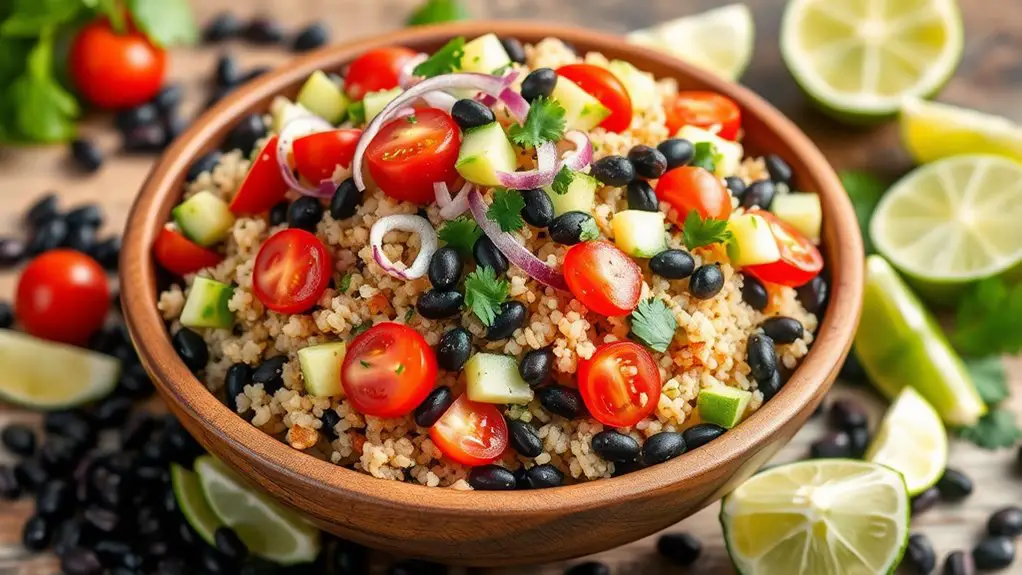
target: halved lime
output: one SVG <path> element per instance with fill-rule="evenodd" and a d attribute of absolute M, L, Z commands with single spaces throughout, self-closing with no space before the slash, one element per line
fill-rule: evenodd
<path fill-rule="evenodd" d="M 797 462 L 768 469 L 751 478 L 723 500 L 720 518 L 728 551 L 738 571 L 743 575 L 872 575 L 889 573 L 898 565 L 907 542 L 909 518 L 909 497 L 900 473 L 881 465 L 860 461 L 836 459 L 824 459 Z"/>
<path fill-rule="evenodd" d="M 739 78 L 748 66 L 753 51 L 755 31 L 752 14 L 746 5 L 738 3 L 725 6 L 632 32 L 625 37 L 629 42 L 660 50 L 733 81 Z"/>
<path fill-rule="evenodd" d="M 948 456 L 948 444 L 946 432 L 939 415 L 916 390 L 907 386 L 901 392 L 886 414 L 866 454 L 866 460 L 893 468 L 903 475 L 910 496 L 917 495 L 937 482 L 946 468 Z"/>
<path fill-rule="evenodd" d="M 252 553 L 275 562 L 288 565 L 313 561 L 319 552 L 320 542 L 320 531 L 296 514 L 247 486 L 222 463 L 211 456 L 201 456 L 195 460 L 194 466 L 206 498 L 214 514 L 225 524 L 233 529 Z"/>
<path fill-rule="evenodd" d="M 1007 272 L 1022 261 L 1022 234 L 1019 223 L 1022 219 L 1022 164 L 998 156 L 970 155 L 949 158 L 917 168 L 893 186 L 879 202 L 870 222 L 870 234 L 877 250 L 910 279 L 924 297 L 940 303 L 953 300 L 964 286 L 974 281 Z"/>
<path fill-rule="evenodd" d="M 855 338 L 855 351 L 871 382 L 886 396 L 892 400 L 897 399 L 903 388 L 912 387 L 935 409 L 945 423 L 954 426 L 971 426 L 987 411 L 960 357 L 954 352 L 934 318 L 884 258 L 877 254 L 866 258 L 866 277 L 862 314 Z"/>
<path fill-rule="evenodd" d="M 901 109 L 900 125 L 903 144 L 918 163 L 923 164 L 952 156 L 970 154 L 988 154 L 1004 156 L 1022 162 L 1022 126 L 1005 118 L 951 105 L 924 101 L 917 98 L 906 98 Z"/>
<path fill-rule="evenodd" d="M 929 97 L 937 92 L 953 74 L 963 53 L 963 31 L 961 17 L 955 0 L 791 0 L 786 8 L 781 27 L 781 51 L 786 65 L 805 92 L 824 110 L 838 119 L 856 123 L 870 122 L 893 116 L 900 108 L 902 99 L 907 96 Z"/>
<path fill-rule="evenodd" d="M 174 493 L 179 507 L 191 527 L 210 545 L 215 546 L 214 534 L 223 524 L 213 511 L 205 496 L 200 480 L 195 473 L 177 464 L 172 464 L 170 474 Z"/>
<path fill-rule="evenodd" d="M 80 348 L 44 340 L 22 333 L 9 330 L 0 330 L 0 364 L 4 373 L 0 379 L 0 398 L 34 409 L 54 409 L 78 406 L 108 395 L 116 385 L 120 371 L 120 362 L 115 358 Z"/>

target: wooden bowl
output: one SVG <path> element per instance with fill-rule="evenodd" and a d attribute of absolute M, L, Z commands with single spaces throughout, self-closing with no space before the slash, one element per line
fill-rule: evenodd
<path fill-rule="evenodd" d="M 380 550 L 448 563 L 484 566 L 547 562 L 592 553 L 631 542 L 674 524 L 728 493 L 769 460 L 803 425 L 832 383 L 850 347 L 859 314 L 863 280 L 863 246 L 853 210 L 831 166 L 801 130 L 755 94 L 663 54 L 626 44 L 621 38 L 585 30 L 533 23 L 478 21 L 407 30 L 326 49 L 304 56 L 236 91 L 200 118 L 172 145 L 152 171 L 132 209 L 126 231 L 120 269 L 125 318 L 142 361 L 169 407 L 203 446 L 275 498 L 304 513 L 325 530 Z M 707 89 L 722 93 L 739 102 L 744 116 L 745 144 L 752 154 L 777 152 L 792 165 L 799 189 L 820 194 L 824 213 L 823 241 L 830 275 L 830 302 L 812 349 L 781 392 L 745 421 L 714 442 L 668 462 L 616 478 L 544 490 L 501 492 L 464 492 L 386 481 L 330 464 L 295 450 L 254 428 L 211 395 L 177 357 L 156 306 L 158 284 L 150 246 L 182 195 L 186 170 L 197 157 L 220 146 L 230 128 L 245 114 L 265 111 L 275 95 L 294 96 L 306 77 L 317 69 L 338 70 L 368 49 L 399 44 L 428 53 L 455 36 L 477 36 L 491 31 L 530 43 L 556 36 L 574 45 L 580 53 L 598 50 L 610 58 L 624 59 L 660 77 L 676 77 L 682 89 Z"/>

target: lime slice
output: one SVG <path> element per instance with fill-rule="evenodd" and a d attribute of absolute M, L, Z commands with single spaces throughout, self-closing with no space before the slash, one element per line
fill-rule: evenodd
<path fill-rule="evenodd" d="M 948 444 L 946 432 L 939 415 L 917 391 L 908 387 L 903 389 L 886 414 L 875 437 L 866 454 L 867 461 L 888 466 L 902 473 L 910 496 L 917 495 L 936 483 L 946 468 L 948 456 Z"/>
<path fill-rule="evenodd" d="M 878 204 L 870 223 L 870 234 L 877 250 L 908 276 L 924 297 L 940 302 L 953 301 L 964 286 L 974 281 L 1008 271 L 1022 261 L 1022 244 L 1019 223 L 1022 219 L 1022 202 L 1017 201 L 1022 191 L 1022 164 L 997 156 L 975 155 L 948 158 L 916 169 L 894 185 Z"/>
<path fill-rule="evenodd" d="M 173 489 L 177 503 L 189 524 L 206 542 L 215 547 L 214 533 L 224 524 L 214 513 L 207 500 L 198 476 L 193 472 L 177 464 L 172 464 L 170 473 Z"/>
<path fill-rule="evenodd" d="M 792 0 L 787 6 L 781 26 L 781 49 L 786 65 L 805 92 L 824 110 L 838 119 L 854 123 L 870 122 L 893 116 L 900 109 L 902 100 L 906 96 L 928 97 L 936 93 L 953 74 L 963 53 L 963 33 L 961 17 L 955 0 Z"/>
<path fill-rule="evenodd" d="M 264 495 L 253 490 L 219 461 L 210 456 L 201 456 L 195 460 L 194 467 L 213 513 L 225 524 L 233 529 L 252 553 L 275 562 L 288 565 L 313 561 L 319 552 L 320 534 L 318 530 L 295 513 L 282 507 Z"/>
<path fill-rule="evenodd" d="M 855 338 L 855 351 L 871 382 L 887 397 L 894 401 L 905 387 L 912 387 L 934 408 L 946 424 L 954 426 L 971 426 L 987 411 L 962 361 L 953 350 L 934 318 L 882 256 L 872 255 L 866 258 L 867 277 L 864 291 L 862 315 Z"/>
<path fill-rule="evenodd" d="M 752 56 L 754 41 L 754 25 L 751 11 L 743 4 L 732 4 L 694 15 L 677 19 L 648 28 L 635 31 L 625 36 L 629 42 L 662 51 L 731 80 L 737 80 L 746 69 Z"/>
<path fill-rule="evenodd" d="M 909 498 L 901 475 L 892 469 L 872 463 L 838 459 L 801 461 L 772 468 L 758 474 L 740 486 L 723 500 L 720 517 L 729 554 L 741 575 L 873 575 L 891 572 L 899 563 L 908 538 Z"/>
<path fill-rule="evenodd" d="M 1022 162 L 1022 125 L 1018 125 L 1003 117 L 981 113 L 973 110 L 939 103 L 923 101 L 917 98 L 906 98 L 901 109 L 900 125 L 903 144 L 919 164 L 932 162 L 946 157 L 968 154 L 989 154 L 1003 156 Z"/>
<path fill-rule="evenodd" d="M 0 330 L 0 365 L 4 371 L 0 381 L 0 398 L 35 409 L 55 409 L 77 406 L 106 396 L 115 388 L 120 370 L 120 362 L 115 358 L 80 348 L 44 340 L 22 333 L 9 330 Z"/>

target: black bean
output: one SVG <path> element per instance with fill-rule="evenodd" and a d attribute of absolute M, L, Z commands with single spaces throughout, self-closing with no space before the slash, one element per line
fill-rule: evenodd
<path fill-rule="evenodd" d="M 613 430 L 604 430 L 593 436 L 591 444 L 593 451 L 605 460 L 621 463 L 634 461 L 640 454 L 641 448 L 638 442 L 629 435 Z"/>
<path fill-rule="evenodd" d="M 15 473 L 15 469 L 8 465 L 0 465 L 0 500 L 14 500 L 21 496 L 22 487 Z"/>
<path fill-rule="evenodd" d="M 115 235 L 96 242 L 91 249 L 90 254 L 105 269 L 112 271 L 116 271 L 119 265 L 119 260 L 122 244 L 122 237 Z"/>
<path fill-rule="evenodd" d="M 443 334 L 437 346 L 436 351 L 437 362 L 441 369 L 454 372 L 460 371 L 472 353 L 472 335 L 462 327 L 455 327 Z"/>
<path fill-rule="evenodd" d="M 504 468 L 497 465 L 490 464 L 485 466 L 475 467 L 471 469 L 468 475 L 468 482 L 475 490 L 507 490 L 514 489 L 515 485 L 515 478 L 512 472 Z"/>
<path fill-rule="evenodd" d="M 511 61 L 516 63 L 523 64 L 525 63 L 526 57 L 525 51 L 521 41 L 513 37 L 502 37 L 500 41 Z"/>
<path fill-rule="evenodd" d="M 136 363 L 125 367 L 118 382 L 118 392 L 128 397 L 135 399 L 143 399 L 151 396 L 155 389 L 148 375 L 140 364 Z"/>
<path fill-rule="evenodd" d="M 8 237 L 0 238 L 0 269 L 5 269 L 13 267 L 17 265 L 25 258 L 26 252 L 26 245 L 24 241 L 18 238 Z"/>
<path fill-rule="evenodd" d="M 358 191 L 357 187 L 351 177 L 338 184 L 330 203 L 330 214 L 336 220 L 342 220 L 350 218 L 357 212 L 358 207 L 362 200 L 362 193 Z"/>
<path fill-rule="evenodd" d="M 797 320 L 793 318 L 781 316 L 775 316 L 767 319 L 760 325 L 766 335 L 772 338 L 775 342 L 783 344 L 789 344 L 794 342 L 802 337 L 804 333 L 804 329 L 801 323 Z"/>
<path fill-rule="evenodd" d="M 1003 508 L 993 513 L 989 518 L 987 524 L 988 533 L 993 536 L 1001 536 L 1013 538 L 1019 537 L 1022 533 L 1022 508 L 1015 506 Z"/>
<path fill-rule="evenodd" d="M 500 304 L 500 312 L 497 314 L 492 323 L 488 328 L 485 336 L 487 340 L 494 341 L 505 339 L 510 337 L 514 332 L 525 324 L 527 317 L 527 309 L 525 305 L 520 302 L 512 300 L 504 302 Z"/>
<path fill-rule="evenodd" d="M 66 552 L 62 558 L 60 564 L 63 575 L 99 575 L 103 573 L 104 569 L 97 554 L 92 550 L 81 547 L 76 547 Z"/>
<path fill-rule="evenodd" d="M 232 150 L 236 149 L 240 150 L 244 156 L 248 156 L 254 148 L 257 141 L 263 138 L 267 133 L 267 127 L 262 115 L 258 114 L 251 114 L 242 118 L 237 125 L 234 126 L 228 134 L 226 141 L 227 149 Z"/>
<path fill-rule="evenodd" d="M 244 84 L 265 74 L 272 70 L 272 68 L 268 66 L 258 66 L 249 69 L 240 76 L 239 81 L 239 85 Z"/>
<path fill-rule="evenodd" d="M 203 172 L 212 172 L 222 157 L 222 153 L 217 150 L 213 150 L 195 159 L 188 169 L 185 179 L 189 182 L 196 180 Z"/>
<path fill-rule="evenodd" d="M 323 46 L 329 42 L 330 36 L 329 30 L 325 24 L 321 22 L 314 22 L 298 32 L 292 43 L 292 49 L 296 52 L 306 52 Z"/>
<path fill-rule="evenodd" d="M 301 229 L 314 233 L 318 224 L 322 219 L 324 212 L 323 206 L 319 199 L 307 196 L 302 196 L 294 201 L 290 206 L 288 212 L 288 224 L 290 228 Z"/>
<path fill-rule="evenodd" d="M 824 310 L 828 297 L 829 288 L 822 274 L 812 279 L 811 281 L 798 288 L 796 292 L 798 299 L 805 309 L 811 313 L 818 314 Z"/>
<path fill-rule="evenodd" d="M 615 187 L 623 187 L 636 179 L 636 172 L 635 167 L 629 159 L 618 155 L 610 155 L 602 158 L 592 164 L 591 175 L 605 185 Z"/>
<path fill-rule="evenodd" d="M 56 479 L 43 484 L 36 493 L 36 513 L 51 518 L 58 518 L 73 511 L 74 493 L 71 485 L 66 480 Z"/>
<path fill-rule="evenodd" d="M 552 385 L 547 387 L 537 389 L 536 392 L 542 406 L 548 411 L 556 415 L 569 419 L 573 419 L 586 411 L 584 403 L 579 392 L 575 389 L 559 385 Z"/>
<path fill-rule="evenodd" d="M 87 172 L 95 172 L 102 166 L 103 160 L 103 154 L 99 147 L 92 141 L 84 138 L 76 138 L 71 142 L 70 149 L 72 158 L 81 169 Z"/>
<path fill-rule="evenodd" d="M 543 442 L 539 437 L 534 427 L 530 424 L 526 422 L 515 420 L 508 420 L 507 425 L 509 432 L 510 446 L 518 453 L 522 456 L 532 458 L 537 457 L 543 452 Z"/>
<path fill-rule="evenodd" d="M 461 259 L 457 250 L 449 246 L 445 246 L 437 250 L 433 255 L 430 261 L 428 269 L 428 276 L 434 288 L 445 289 L 451 289 L 455 287 L 460 279 L 463 267 Z"/>
<path fill-rule="evenodd" d="M 168 114 L 176 110 L 183 97 L 183 87 L 180 83 L 172 82 L 164 85 L 156 95 L 151 102 L 161 113 Z"/>
<path fill-rule="evenodd" d="M 750 366 L 753 377 L 758 381 L 767 381 L 777 369 L 777 356 L 774 341 L 767 336 L 759 334 L 755 334 L 749 337 L 747 344 L 747 362 Z"/>
<path fill-rule="evenodd" d="M 44 195 L 37 200 L 27 209 L 23 218 L 26 224 L 32 227 L 38 227 L 60 215 L 57 196 L 51 192 Z"/>
<path fill-rule="evenodd" d="M 116 512 L 96 506 L 91 506 L 86 508 L 83 514 L 86 524 L 97 532 L 109 534 L 115 531 L 120 524 L 121 518 Z"/>
<path fill-rule="evenodd" d="M 82 411 L 78 410 L 49 411 L 44 417 L 44 429 L 49 433 L 69 437 L 75 437 L 81 434 L 92 434 L 89 417 Z"/>
<path fill-rule="evenodd" d="M 647 439 L 642 448 L 641 455 L 642 462 L 647 466 L 658 464 L 674 458 L 682 454 L 686 451 L 687 447 L 682 433 L 663 431 L 655 434 Z"/>
<path fill-rule="evenodd" d="M 52 534 L 52 522 L 48 519 L 40 515 L 34 515 L 28 519 L 23 528 L 22 535 L 22 543 L 25 548 L 31 551 L 43 551 L 48 547 Z"/>
<path fill-rule="evenodd" d="M 36 228 L 27 246 L 27 250 L 30 256 L 34 256 L 55 249 L 64 244 L 67 238 L 69 231 L 69 227 L 65 219 L 61 217 L 55 217 Z"/>
<path fill-rule="evenodd" d="M 114 120 L 116 127 L 122 134 L 126 134 L 131 131 L 139 127 L 149 125 L 158 122 L 160 114 L 158 108 L 149 102 L 135 107 L 122 110 L 116 113 Z"/>
<path fill-rule="evenodd" d="M 221 55 L 217 61 L 214 77 L 217 86 L 224 87 L 231 87 L 238 84 L 241 76 L 241 70 L 236 58 L 232 55 L 227 53 Z"/>
<path fill-rule="evenodd" d="M 6 302 L 0 302 L 0 329 L 10 329 L 14 323 L 15 318 L 13 309 L 10 303 Z"/>
<path fill-rule="evenodd" d="M 951 468 L 947 468 L 942 476 L 938 481 L 936 486 L 940 493 L 942 499 L 946 501 L 957 502 L 965 499 L 972 493 L 974 488 L 973 481 L 961 471 Z"/>
<path fill-rule="evenodd" d="M 184 363 L 191 371 L 196 372 L 204 368 L 209 359 L 209 350 L 203 338 L 196 332 L 188 328 L 182 327 L 179 331 L 172 336 L 172 341 L 176 351 Z"/>
<path fill-rule="evenodd" d="M 76 208 L 68 212 L 65 216 L 68 225 L 72 227 L 85 226 L 99 227 L 103 224 L 104 220 L 102 209 L 99 205 L 91 203 L 87 203 Z"/>
<path fill-rule="evenodd" d="M 581 242 L 583 232 L 588 228 L 595 225 L 595 221 L 590 214 L 580 211 L 570 211 L 562 214 L 554 219 L 549 226 L 548 231 L 552 241 L 565 245 L 574 245 Z"/>
<path fill-rule="evenodd" d="M 280 23 L 273 20 L 266 16 L 256 16 L 247 24 L 242 32 L 243 38 L 251 43 L 266 45 L 279 43 L 283 40 L 285 35 L 284 30 Z"/>
<path fill-rule="evenodd" d="M 226 403 L 233 411 L 237 412 L 237 400 L 238 396 L 244 393 L 244 387 L 251 383 L 252 370 L 246 363 L 235 363 L 229 368 L 225 377 L 225 389 Z"/>
<path fill-rule="evenodd" d="M 50 479 L 50 473 L 42 464 L 38 458 L 29 458 L 18 462 L 14 468 L 15 477 L 22 490 L 33 492 Z"/>
<path fill-rule="evenodd" d="M 554 356 L 552 351 L 548 347 L 536 350 L 532 350 L 524 354 L 519 364 L 519 374 L 531 387 L 535 387 L 543 383 L 549 378 L 554 362 Z"/>
<path fill-rule="evenodd" d="M 277 356 L 265 360 L 252 372 L 252 384 L 263 384 L 264 390 L 271 395 L 281 388 L 284 384 L 282 375 L 284 367 L 288 360 L 287 356 Z"/>
<path fill-rule="evenodd" d="M 681 249 L 668 249 L 652 257 L 649 262 L 650 270 L 654 273 L 667 279 L 683 279 L 693 275 L 695 268 L 695 261 L 689 252 Z"/>
<path fill-rule="evenodd" d="M 774 183 L 769 180 L 760 180 L 750 183 L 742 196 L 740 205 L 747 209 L 757 207 L 768 211 L 776 192 L 776 188 Z"/>
<path fill-rule="evenodd" d="M 86 254 L 91 253 L 94 248 L 96 241 L 96 228 L 89 225 L 82 225 L 71 227 L 63 245 L 76 251 Z"/>
<path fill-rule="evenodd" d="M 528 489 L 539 489 L 562 486 L 564 477 L 563 473 L 554 466 L 550 464 L 543 464 L 534 466 L 527 470 L 525 482 Z"/>
<path fill-rule="evenodd" d="M 689 292 L 693 297 L 703 300 L 710 299 L 717 295 L 723 288 L 725 279 L 719 264 L 715 263 L 703 265 L 696 269 L 691 275 L 689 282 Z"/>
<path fill-rule="evenodd" d="M 98 403 L 93 411 L 93 419 L 100 428 L 107 429 L 119 426 L 125 422 L 133 406 L 132 399 L 125 397 L 111 396 L 102 400 Z"/>
<path fill-rule="evenodd" d="M 122 557 L 131 553 L 132 549 L 128 543 L 115 539 L 101 539 L 90 547 L 97 555 L 102 563 L 108 566 L 119 565 L 121 561 Z"/>
<path fill-rule="evenodd" d="M 667 171 L 667 160 L 664 154 L 656 148 L 640 144 L 633 147 L 628 153 L 628 158 L 631 162 L 637 175 L 642 178 L 651 179 L 658 179 Z"/>
<path fill-rule="evenodd" d="M 688 533 L 669 533 L 660 536 L 657 542 L 657 550 L 659 554 L 673 564 L 680 566 L 688 566 L 694 563 L 699 557 L 702 551 L 702 545 L 699 539 Z"/>
<path fill-rule="evenodd" d="M 166 129 L 162 124 L 156 123 L 136 127 L 125 133 L 122 139 L 122 149 L 127 153 L 148 153 L 157 152 L 163 150 L 169 142 Z"/>
<path fill-rule="evenodd" d="M 976 568 L 972 556 L 961 551 L 954 551 L 947 556 L 943 570 L 943 575 L 974 575 Z"/>
<path fill-rule="evenodd" d="M 214 539 L 216 548 L 223 556 L 232 561 L 242 561 L 248 554 L 248 548 L 233 530 L 227 527 L 219 527 L 214 534 Z"/>
<path fill-rule="evenodd" d="M 416 424 L 425 428 L 432 427 L 444 414 L 454 402 L 454 394 L 448 386 L 439 386 L 432 390 L 422 402 L 415 409 L 413 413 Z"/>
<path fill-rule="evenodd" d="M 71 470 L 82 453 L 83 446 L 77 438 L 73 439 L 57 436 L 51 436 L 41 445 L 38 455 L 41 464 L 52 473 L 62 472 Z"/>
<path fill-rule="evenodd" d="M 689 165 L 694 156 L 694 146 L 689 140 L 678 138 L 674 138 L 663 141 L 656 147 L 665 157 L 667 164 L 667 170 L 672 170 L 678 167 Z"/>
<path fill-rule="evenodd" d="M 484 266 L 492 268 L 497 276 L 504 274 L 509 269 L 509 263 L 505 255 L 498 250 L 491 240 L 487 236 L 483 235 L 476 240 L 473 246 L 473 256 L 478 266 Z"/>
<path fill-rule="evenodd" d="M 860 458 L 864 456 L 869 444 L 871 440 L 871 435 L 868 428 L 862 427 L 852 429 L 847 432 L 850 439 L 851 452 L 853 457 Z"/>
<path fill-rule="evenodd" d="M 521 96 L 530 103 L 541 97 L 545 98 L 549 98 L 554 90 L 558 81 L 558 77 L 555 71 L 549 68 L 538 68 L 527 75 L 523 81 L 521 89 Z"/>
<path fill-rule="evenodd" d="M 1010 538 L 1001 536 L 992 536 L 982 540 L 972 549 L 972 556 L 975 566 L 980 570 L 997 570 L 1004 569 L 1011 565 L 1015 558 L 1015 547 L 1013 542 Z"/>
<path fill-rule="evenodd" d="M 860 403 L 854 400 L 845 398 L 836 400 L 832 403 L 829 413 L 829 421 L 830 425 L 837 429 L 847 431 L 856 428 L 864 428 L 868 427 L 869 420 L 867 411 Z"/>
<path fill-rule="evenodd" d="M 725 433 L 726 429 L 718 425 L 710 423 L 701 423 L 685 429 L 682 433 L 687 449 L 692 450 L 696 449 L 716 439 Z"/>
<path fill-rule="evenodd" d="M 447 571 L 445 566 L 438 564 L 420 560 L 405 560 L 392 565 L 387 572 L 388 575 L 446 575 Z"/>
<path fill-rule="evenodd" d="M 840 431 L 836 431 L 830 433 L 823 438 L 815 442 L 810 445 L 810 457 L 815 459 L 824 458 L 848 458 L 852 456 L 851 447 L 851 441 L 849 436 L 846 432 Z"/>
<path fill-rule="evenodd" d="M 594 561 L 588 561 L 574 566 L 565 571 L 563 575 L 611 575 L 611 570 L 609 566 L 603 563 Z"/>
<path fill-rule="evenodd" d="M 747 189 L 745 182 L 740 177 L 734 176 L 730 176 L 724 179 L 727 189 L 731 191 L 732 196 L 741 200 Z"/>
<path fill-rule="evenodd" d="M 917 533 L 910 535 L 902 563 L 902 567 L 910 569 L 915 575 L 930 575 L 936 566 L 936 556 L 932 545 L 928 537 L 922 534 Z"/>
<path fill-rule="evenodd" d="M 451 110 L 451 115 L 463 131 L 467 131 L 472 129 L 490 124 L 496 121 L 495 115 L 491 109 L 475 99 L 461 99 L 456 102 Z"/>
<path fill-rule="evenodd" d="M 17 424 L 10 424 L 4 428 L 0 436 L 3 446 L 12 453 L 24 457 L 28 457 L 34 454 L 36 447 L 36 436 L 32 429 L 25 425 Z"/>
<path fill-rule="evenodd" d="M 779 184 L 791 185 L 793 173 L 791 168 L 784 159 L 775 154 L 768 154 L 764 159 L 764 163 L 772 181 Z"/>
<path fill-rule="evenodd" d="M 540 228 L 544 228 L 550 225 L 554 218 L 555 213 L 552 201 L 549 195 L 543 189 L 529 189 L 521 192 L 525 205 L 521 211 L 521 215 L 526 222 L 531 225 Z"/>
<path fill-rule="evenodd" d="M 204 41 L 212 43 L 229 39 L 237 36 L 243 27 L 241 21 L 235 17 L 232 13 L 226 12 L 221 12 L 215 16 L 205 27 L 202 34 Z"/>
<path fill-rule="evenodd" d="M 163 124 L 166 134 L 168 145 L 182 134 L 189 127 L 189 121 L 183 116 L 176 111 L 172 111 L 165 114 L 163 120 Z"/>
<path fill-rule="evenodd" d="M 627 184 L 627 201 L 628 209 L 653 212 L 659 211 L 659 202 L 654 190 L 649 183 L 644 180 L 636 180 Z"/>
<path fill-rule="evenodd" d="M 63 521 L 55 530 L 52 540 L 52 551 L 59 557 L 63 557 L 67 552 L 76 547 L 82 542 L 83 521 L 78 517 Z"/>
<path fill-rule="evenodd" d="M 936 487 L 930 487 L 912 498 L 911 501 L 911 514 L 914 516 L 924 512 L 936 505 L 940 498 L 940 494 Z"/>
<path fill-rule="evenodd" d="M 416 309 L 421 316 L 427 319 L 444 319 L 458 314 L 462 308 L 464 303 L 464 297 L 462 293 L 454 290 L 448 290 L 432 289 L 419 297 L 416 305 Z"/>

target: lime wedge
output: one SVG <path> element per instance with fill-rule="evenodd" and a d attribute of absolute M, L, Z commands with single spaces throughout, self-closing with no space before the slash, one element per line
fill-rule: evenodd
<path fill-rule="evenodd" d="M 804 461 L 771 468 L 752 477 L 723 500 L 720 518 L 728 551 L 738 571 L 743 575 L 871 575 L 891 572 L 898 565 L 907 542 L 909 517 L 909 499 L 902 476 L 890 468 L 867 462 L 837 459 Z"/>
<path fill-rule="evenodd" d="M 206 498 L 214 514 L 225 524 L 233 529 L 252 553 L 275 562 L 288 565 L 313 561 L 319 552 L 320 534 L 318 530 L 295 513 L 282 507 L 264 495 L 253 490 L 219 461 L 210 456 L 201 456 L 195 460 L 194 466 Z"/>
<path fill-rule="evenodd" d="M 629 42 L 662 51 L 731 80 L 737 80 L 746 69 L 752 56 L 754 41 L 754 25 L 751 11 L 743 4 L 732 4 L 694 15 L 677 19 L 648 28 L 629 33 L 626 38 Z"/>
<path fill-rule="evenodd" d="M 989 154 L 1003 156 L 1022 162 L 1022 125 L 1016 124 L 1005 118 L 951 105 L 924 101 L 917 98 L 906 98 L 901 109 L 900 125 L 903 144 L 919 164 L 932 162 L 946 157 L 969 154 Z"/>
<path fill-rule="evenodd" d="M 946 467 L 948 458 L 948 444 L 946 432 L 939 415 L 920 394 L 910 387 L 905 387 L 886 414 L 873 441 L 866 452 L 866 460 L 893 468 L 903 475 L 910 496 L 917 495 L 936 483 L 942 475 Z"/>
<path fill-rule="evenodd" d="M 223 524 L 214 513 L 207 500 L 198 476 L 193 472 L 177 464 L 172 464 L 170 473 L 173 489 L 177 503 L 189 524 L 206 542 L 215 547 L 214 534 Z"/>
<path fill-rule="evenodd" d="M 794 0 L 789 2 L 782 20 L 781 49 L 786 65 L 802 88 L 823 110 L 838 119 L 854 123 L 865 123 L 887 118 L 896 114 L 905 96 L 928 97 L 936 93 L 953 74 L 963 53 L 963 32 L 961 16 L 954 0 Z"/>
<path fill-rule="evenodd" d="M 855 338 L 855 349 L 860 362 L 872 382 L 887 398 L 896 399 L 904 387 L 912 387 L 934 408 L 946 424 L 954 426 L 971 426 L 987 411 L 962 361 L 953 350 L 934 318 L 882 256 L 872 255 L 866 258 L 866 277 L 862 314 Z"/>
<path fill-rule="evenodd" d="M 120 372 L 120 362 L 115 358 L 80 348 L 44 340 L 22 333 L 9 330 L 0 330 L 0 365 L 4 371 L 0 381 L 0 398 L 35 409 L 55 409 L 77 406 L 104 397 L 114 389 Z"/>

